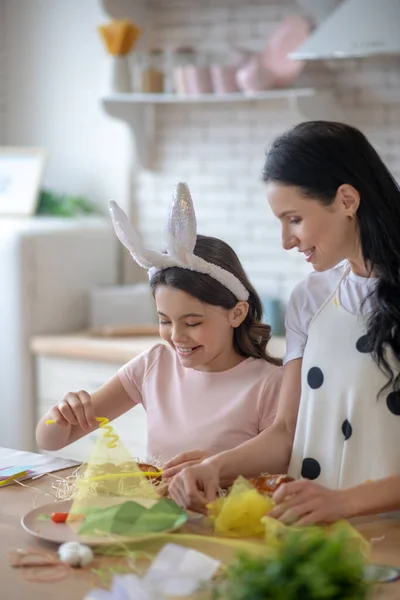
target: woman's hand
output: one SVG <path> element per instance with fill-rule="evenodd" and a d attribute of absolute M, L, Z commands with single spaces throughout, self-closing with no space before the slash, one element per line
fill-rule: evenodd
<path fill-rule="evenodd" d="M 217 491 L 219 486 L 219 472 L 215 465 L 206 460 L 206 461 L 190 467 L 185 468 L 179 473 L 174 476 L 169 486 L 169 493 L 176 503 L 182 507 L 206 514 L 206 505 L 215 500 Z"/>
<path fill-rule="evenodd" d="M 47 418 L 54 420 L 56 424 L 62 427 L 67 427 L 71 425 L 80 426 L 82 430 L 89 431 L 93 430 L 96 425 L 94 410 L 92 405 L 91 396 L 84 390 L 75 393 L 71 392 L 66 394 L 62 401 L 60 402 L 51 409 Z"/>
<path fill-rule="evenodd" d="M 208 453 L 204 450 L 199 449 L 195 449 L 187 452 L 182 453 L 176 456 L 165 464 L 163 468 L 163 479 L 170 479 L 187 467 L 192 466 L 201 462 L 209 457 Z"/>
<path fill-rule="evenodd" d="M 283 484 L 280 486 L 273 496 L 276 503 L 275 508 L 267 515 L 275 518 L 288 525 L 294 525 L 298 526 L 327 523 L 331 523 L 343 518 L 347 518 L 348 507 L 345 490 L 332 490 L 319 485 L 309 480 L 305 479 Z"/>

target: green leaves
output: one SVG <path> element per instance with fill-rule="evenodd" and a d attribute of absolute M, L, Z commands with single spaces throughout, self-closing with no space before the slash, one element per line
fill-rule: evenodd
<path fill-rule="evenodd" d="M 338 528 L 328 534 L 321 528 L 314 527 L 287 531 L 282 538 L 282 543 L 272 554 L 262 558 L 243 555 L 228 569 L 226 581 L 216 596 L 232 600 L 366 600 L 369 586 L 363 579 L 364 561 L 360 554 L 354 551 L 354 546 L 346 530 Z"/>
<path fill-rule="evenodd" d="M 162 532 L 179 527 L 185 523 L 188 515 L 171 500 L 167 499 L 162 499 L 157 502 L 150 508 L 146 508 L 136 502 L 130 501 L 104 508 L 96 508 L 88 509 L 85 513 L 85 519 L 79 530 L 79 535 L 89 535 L 114 534 L 133 537 L 149 533 L 157 533 Z"/>
<path fill-rule="evenodd" d="M 62 217 L 71 217 L 94 213 L 98 212 L 95 206 L 84 197 L 71 195 L 60 194 L 46 190 L 41 190 L 39 197 L 36 215 L 48 215 Z"/>

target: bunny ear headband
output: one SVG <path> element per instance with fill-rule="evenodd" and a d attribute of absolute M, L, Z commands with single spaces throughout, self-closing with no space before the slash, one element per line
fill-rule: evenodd
<path fill-rule="evenodd" d="M 120 241 L 129 251 L 134 260 L 142 267 L 148 270 L 149 278 L 162 269 L 174 266 L 206 274 L 218 281 L 235 295 L 238 300 L 247 301 L 249 297 L 249 292 L 239 279 L 230 272 L 193 254 L 197 236 L 196 218 L 192 200 L 188 186 L 184 183 L 179 183 L 176 188 L 171 211 L 167 222 L 166 243 L 166 254 L 145 247 L 140 237 L 133 228 L 124 212 L 115 201 L 109 200 L 109 208 L 115 232 Z"/>

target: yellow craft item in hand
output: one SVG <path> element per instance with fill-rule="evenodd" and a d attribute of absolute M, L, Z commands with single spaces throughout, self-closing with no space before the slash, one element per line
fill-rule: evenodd
<path fill-rule="evenodd" d="M 116 447 L 119 437 L 120 436 L 116 435 L 113 429 L 109 424 L 109 419 L 102 417 L 95 417 L 95 419 L 99 424 L 100 428 L 104 429 L 104 437 L 110 439 L 107 443 L 107 448 L 112 448 Z M 55 422 L 52 418 L 46 421 L 46 425 L 55 424 Z"/>
<path fill-rule="evenodd" d="M 109 420 L 105 417 L 94 417 L 99 424 L 99 426 L 103 431 L 104 438 L 110 438 L 106 445 L 109 448 L 115 448 L 119 440 L 119 436 L 115 433 L 113 428 L 109 424 Z M 163 473 L 162 469 L 158 469 L 156 472 L 148 471 L 140 471 L 140 473 L 129 473 L 131 474 L 124 473 L 123 476 L 125 477 L 138 475 L 140 474 L 149 477 L 158 477 Z M 54 419 L 46 419 L 46 425 L 50 425 L 56 423 Z M 109 474 L 108 477 L 120 477 L 120 474 Z M 99 477 L 100 480 L 103 477 Z"/>

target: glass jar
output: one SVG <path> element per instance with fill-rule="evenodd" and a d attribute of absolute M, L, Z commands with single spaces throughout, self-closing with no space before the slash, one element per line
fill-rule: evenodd
<path fill-rule="evenodd" d="M 143 54 L 141 74 L 141 93 L 164 93 L 164 76 L 163 53 L 162 49 L 154 48 Z"/>
<path fill-rule="evenodd" d="M 173 57 L 173 88 L 176 94 L 185 95 L 188 93 L 186 78 L 187 67 L 193 67 L 196 63 L 196 54 L 193 48 L 189 47 L 179 47 L 174 50 Z"/>

